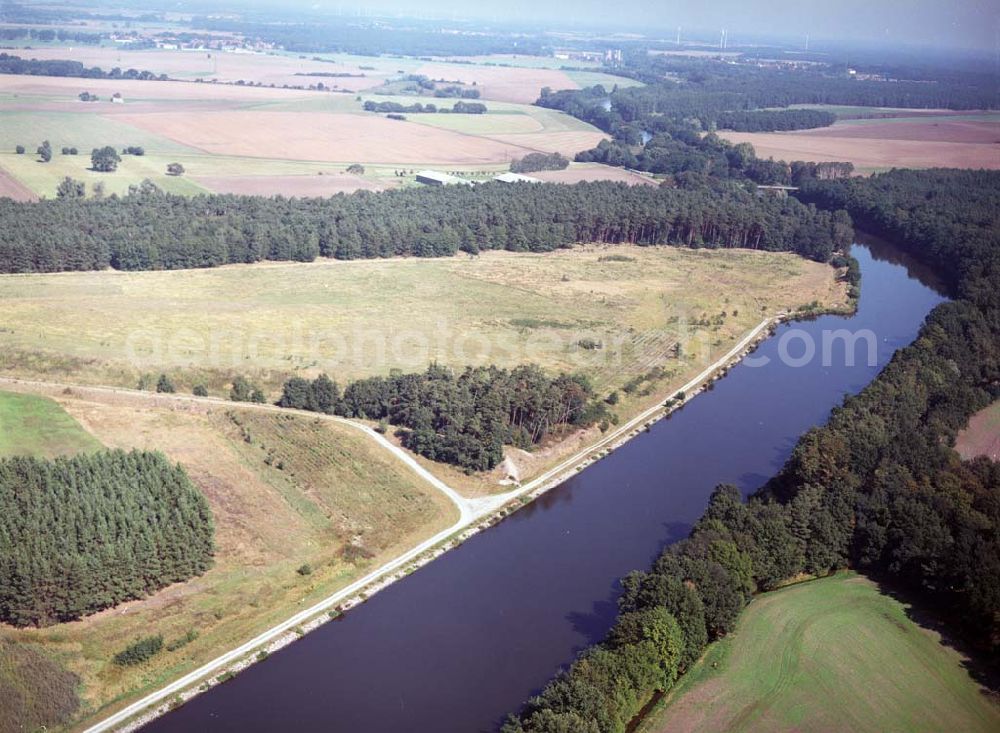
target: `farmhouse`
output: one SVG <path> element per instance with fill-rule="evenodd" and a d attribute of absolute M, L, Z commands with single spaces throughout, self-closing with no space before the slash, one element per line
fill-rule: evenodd
<path fill-rule="evenodd" d="M 542 183 L 540 179 L 510 172 L 506 172 L 495 176 L 494 180 L 503 183 Z"/>
<path fill-rule="evenodd" d="M 455 185 L 472 185 L 471 182 L 442 172 L 430 170 L 418 171 L 416 178 L 417 182 L 422 184 L 434 186 Z"/>

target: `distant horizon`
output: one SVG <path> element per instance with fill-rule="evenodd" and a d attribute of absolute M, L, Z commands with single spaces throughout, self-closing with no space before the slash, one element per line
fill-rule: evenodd
<path fill-rule="evenodd" d="M 1000 4 L 987 0 L 968 0 L 947 5 L 930 0 L 913 0 L 904 11 L 883 0 L 845 0 L 834 7 L 784 0 L 743 0 L 718 0 L 710 5 L 692 8 L 674 0 L 652 3 L 647 0 L 623 0 L 612 7 L 594 0 L 551 0 L 545 2 L 507 1 L 501 14 L 484 5 L 473 6 L 456 0 L 424 0 L 418 4 L 399 0 L 373 0 L 365 5 L 363 14 L 388 13 L 400 17 L 487 21 L 523 25 L 534 23 L 554 24 L 571 31 L 574 27 L 597 31 L 602 26 L 615 33 L 631 27 L 637 32 L 659 31 L 672 33 L 679 25 L 693 35 L 708 36 L 727 28 L 731 44 L 741 39 L 765 36 L 805 39 L 807 34 L 816 43 L 887 43 L 893 46 L 996 52 L 1000 49 Z M 300 7 L 353 16 L 359 8 L 335 0 L 304 4 Z"/>

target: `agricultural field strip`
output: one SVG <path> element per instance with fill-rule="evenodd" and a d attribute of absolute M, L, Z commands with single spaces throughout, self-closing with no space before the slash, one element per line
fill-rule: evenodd
<path fill-rule="evenodd" d="M 370 428 L 349 419 L 301 411 L 304 416 L 334 421 L 360 430 L 389 450 L 419 475 L 445 494 L 459 509 L 460 517 L 457 522 L 351 584 L 248 641 L 115 713 L 87 729 L 85 733 L 101 733 L 108 731 L 144 710 L 169 698 L 317 615 L 355 594 L 496 511 L 514 499 L 547 489 L 562 482 L 571 471 L 603 448 L 618 445 L 631 432 L 664 411 L 663 403 L 658 403 L 628 421 L 600 440 L 584 448 L 536 478 L 514 490 L 498 495 L 473 499 L 466 498 L 437 478 L 407 453 Z M 0 377 L 0 384 L 16 384 L 50 388 L 72 388 L 110 394 L 125 393 L 150 399 L 232 406 L 232 402 L 220 398 L 157 394 L 126 389 Z M 780 315 L 763 319 L 723 356 L 676 391 L 689 394 L 737 357 L 768 328 L 784 317 Z M 271 405 L 240 404 L 240 408 L 282 413 L 301 412 Z"/>

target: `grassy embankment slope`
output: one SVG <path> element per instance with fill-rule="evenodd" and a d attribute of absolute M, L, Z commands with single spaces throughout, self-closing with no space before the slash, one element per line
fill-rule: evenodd
<path fill-rule="evenodd" d="M 334 591 L 454 522 L 458 513 L 450 502 L 384 449 L 355 430 L 314 418 L 246 411 L 227 407 L 142 401 L 132 397 L 52 389 L 49 394 L 107 447 L 158 449 L 182 464 L 208 499 L 216 522 L 216 564 L 203 576 L 82 620 L 38 630 L 0 627 L 0 672 L 26 658 L 35 672 L 28 704 L 46 710 L 46 688 L 58 684 L 67 672 L 77 674 L 82 703 L 72 720 L 91 720 L 95 712 L 155 688 L 226 651 Z M 111 663 L 113 655 L 138 638 L 157 632 L 169 642 L 182 638 L 191 629 L 199 636 L 176 651 L 165 651 L 140 667 L 120 668 Z M 35 653 L 41 653 L 50 663 L 41 666 Z M 306 563 L 312 568 L 308 575 L 297 572 Z"/>
<path fill-rule="evenodd" d="M 639 732 L 820 730 L 825 731 L 996 731 L 1000 725 L 1000 707 L 989 700 L 963 667 L 963 657 L 932 632 L 911 621 L 905 605 L 880 591 L 872 581 L 853 573 L 843 573 L 759 596 L 746 608 L 733 634 L 713 645 L 665 702 L 640 727 Z"/>

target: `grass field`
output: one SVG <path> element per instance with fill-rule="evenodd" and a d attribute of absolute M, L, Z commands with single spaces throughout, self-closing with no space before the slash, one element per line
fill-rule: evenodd
<path fill-rule="evenodd" d="M 586 88 L 601 84 L 609 93 L 614 87 L 625 88 L 639 86 L 643 86 L 643 83 L 637 80 L 596 71 L 578 71 L 574 70 L 565 72 L 569 78 L 581 88 Z"/>
<path fill-rule="evenodd" d="M 458 513 L 446 499 L 375 442 L 352 429 L 316 419 L 201 405 L 153 404 L 128 396 L 52 390 L 50 395 L 95 436 L 110 447 L 158 449 L 183 466 L 208 499 L 215 519 L 217 552 L 214 567 L 201 577 L 169 587 L 144 600 L 127 603 L 80 621 L 39 630 L 0 628 L 0 640 L 41 652 L 58 664 L 51 675 L 63 670 L 79 675 L 82 706 L 75 718 L 84 720 L 105 706 L 161 684 L 235 646 L 343 586 L 455 521 Z M 141 667 L 121 668 L 111 664 L 112 656 L 137 638 L 161 632 L 169 644 L 191 630 L 198 632 L 197 638 L 176 651 L 165 651 Z M 296 569 L 308 562 L 312 574 L 302 575 Z M 0 657 L 0 690 L 3 684 L 3 661 Z M 45 685 L 38 685 L 34 694 L 44 695 Z"/>
<path fill-rule="evenodd" d="M 971 417 L 968 427 L 960 433 L 956 441 L 956 449 L 964 459 L 970 459 L 980 456 L 984 456 L 994 461 L 1000 461 L 1000 400 Z"/>
<path fill-rule="evenodd" d="M 765 316 L 817 300 L 827 305 L 843 301 L 843 290 L 830 267 L 791 255 L 744 251 L 696 251 L 674 248 L 589 246 L 540 255 L 488 252 L 476 257 L 253 265 L 180 272 L 104 272 L 0 277 L 0 300 L 4 305 L 6 331 L 0 334 L 0 368 L 10 374 L 133 386 L 142 371 L 170 370 L 184 387 L 202 380 L 219 391 L 235 371 L 256 371 L 272 390 L 289 373 L 313 374 L 324 369 L 340 380 L 385 373 L 391 369 L 420 370 L 433 360 L 460 368 L 468 364 L 537 362 L 551 370 L 583 370 L 605 389 L 661 363 L 677 338 L 690 342 L 690 364 L 684 359 L 665 362 L 679 369 L 696 367 L 694 343 L 703 341 L 706 350 L 720 353 Z M 584 337 L 603 342 L 605 348 L 590 352 L 576 346 Z M 728 314 L 716 324 L 699 328 L 693 325 L 723 310 Z M 601 260 L 611 254 L 626 261 Z"/>
<path fill-rule="evenodd" d="M 700 731 L 906 731 L 910 733 L 938 731 L 986 732 L 1000 730 L 1000 708 L 988 699 L 962 666 L 963 657 L 940 641 L 940 636 L 912 622 L 903 603 L 881 593 L 873 582 L 850 572 L 758 596 L 745 611 L 734 633 L 712 647 L 667 700 L 639 729 L 644 733 Z"/>
<path fill-rule="evenodd" d="M 54 401 L 45 397 L 0 391 L 0 457 L 26 455 L 50 458 L 101 449 L 101 444 L 87 432 Z"/>

